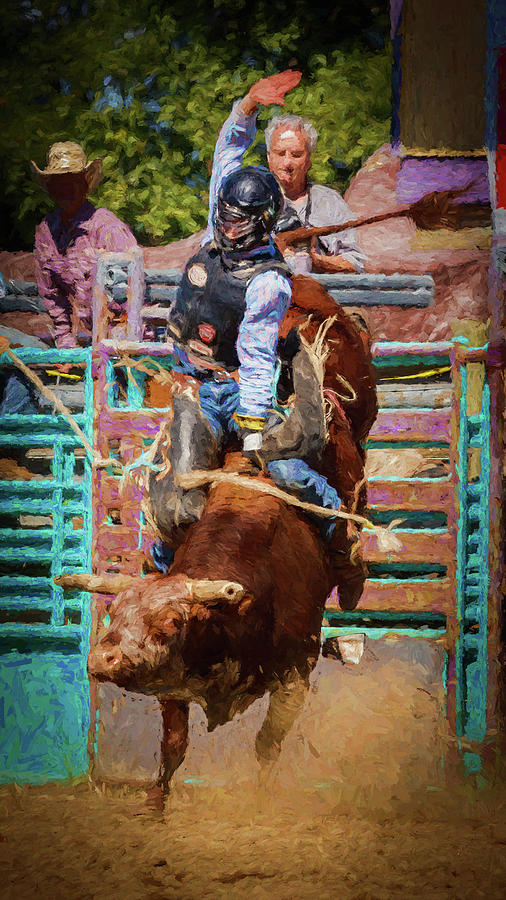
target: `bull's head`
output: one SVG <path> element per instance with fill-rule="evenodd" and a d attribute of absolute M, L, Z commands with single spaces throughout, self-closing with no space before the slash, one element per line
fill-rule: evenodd
<path fill-rule="evenodd" d="M 130 586 L 120 592 L 109 608 L 110 624 L 89 654 L 87 671 L 98 680 L 114 682 L 120 686 L 150 691 L 177 686 L 185 679 L 182 653 L 188 622 L 191 616 L 199 613 L 199 609 L 220 605 L 232 604 L 242 606 L 247 603 L 242 586 L 234 582 L 201 580 L 191 580 L 183 575 L 169 576 L 153 575 L 145 578 L 132 579 Z M 108 592 L 107 575 L 100 586 L 102 591 Z M 92 590 L 97 590 L 96 581 Z"/>

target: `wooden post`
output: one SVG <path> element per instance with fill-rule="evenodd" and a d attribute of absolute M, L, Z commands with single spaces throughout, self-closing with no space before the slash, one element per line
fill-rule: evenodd
<path fill-rule="evenodd" d="M 481 409 L 483 388 L 485 380 L 485 366 L 483 362 L 468 363 L 467 370 L 468 385 L 467 390 L 467 416 L 480 414 Z M 454 334 L 467 338 L 470 346 L 483 347 L 488 339 L 489 328 L 488 323 L 467 319 L 460 319 L 450 323 Z M 471 448 L 469 452 L 469 461 L 468 478 L 470 482 L 479 477 L 481 467 L 480 452 L 479 448 Z M 459 376 L 457 371 L 457 381 Z"/>
<path fill-rule="evenodd" d="M 97 269 L 93 289 L 93 345 L 111 336 L 115 336 L 132 340 L 142 340 L 142 320 L 141 311 L 144 301 L 145 281 L 142 249 L 127 253 L 119 253 L 100 252 L 97 265 Z M 126 326 L 121 334 L 109 335 L 111 316 L 109 302 L 112 291 L 112 283 L 119 270 L 123 270 L 127 285 L 125 310 Z"/>
<path fill-rule="evenodd" d="M 459 486 L 460 480 L 458 462 L 461 419 L 460 415 L 462 392 L 458 346 L 464 346 L 456 341 L 450 354 L 452 385 L 453 389 L 450 422 L 450 470 L 453 490 L 448 509 L 448 529 L 452 536 L 455 548 L 458 542 L 459 518 L 461 514 L 459 499 Z M 447 648 L 448 658 L 447 681 L 447 713 L 451 731 L 454 736 L 457 731 L 457 679 L 462 676 L 457 670 L 457 643 L 461 636 L 462 623 L 458 608 L 457 562 L 456 557 L 448 562 L 447 573 L 452 586 L 453 606 L 447 617 Z M 455 753 L 452 764 L 456 765 L 459 754 Z M 460 332 L 458 327 L 461 323 L 457 322 L 453 331 Z M 456 745 L 452 749 L 456 751 Z"/>

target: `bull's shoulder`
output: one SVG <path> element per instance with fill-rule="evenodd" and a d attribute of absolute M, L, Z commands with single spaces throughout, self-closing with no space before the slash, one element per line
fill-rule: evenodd
<path fill-rule="evenodd" d="M 302 275 L 294 275 L 292 285 L 292 303 L 304 312 L 311 313 L 319 313 L 326 317 L 335 313 L 336 303 L 327 291 L 323 285 L 310 276 Z"/>

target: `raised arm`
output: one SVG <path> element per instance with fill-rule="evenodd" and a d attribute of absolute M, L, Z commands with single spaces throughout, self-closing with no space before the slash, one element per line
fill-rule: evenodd
<path fill-rule="evenodd" d="M 245 114 L 241 108 L 241 100 L 234 104 L 229 116 L 221 129 L 215 148 L 209 192 L 209 202 L 208 225 L 202 244 L 204 244 L 211 240 L 213 235 L 213 219 L 219 188 L 224 178 L 240 167 L 242 159 L 247 149 L 251 146 L 256 134 L 256 114 Z"/>
<path fill-rule="evenodd" d="M 284 104 L 286 93 L 300 82 L 301 73 L 287 70 L 276 75 L 261 79 L 252 86 L 245 97 L 234 105 L 230 115 L 221 129 L 215 148 L 209 195 L 209 205 L 208 226 L 203 241 L 205 243 L 212 239 L 213 229 L 213 219 L 219 188 L 223 179 L 241 165 L 244 154 L 251 145 L 256 135 L 256 116 L 259 105 Z"/>

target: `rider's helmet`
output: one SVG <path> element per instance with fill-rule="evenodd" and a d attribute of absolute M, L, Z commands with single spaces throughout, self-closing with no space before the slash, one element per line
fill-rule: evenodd
<path fill-rule="evenodd" d="M 219 189 L 214 219 L 214 236 L 216 244 L 223 250 L 246 250 L 263 243 L 270 233 L 283 206 L 283 195 L 277 179 L 269 170 L 263 167 L 250 166 L 236 170 L 223 179 Z"/>

